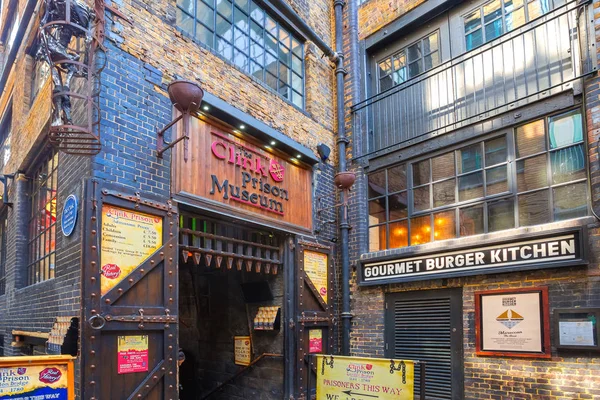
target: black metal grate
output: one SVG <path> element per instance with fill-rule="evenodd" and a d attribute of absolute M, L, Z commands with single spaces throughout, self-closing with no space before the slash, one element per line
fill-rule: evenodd
<path fill-rule="evenodd" d="M 397 300 L 393 302 L 393 357 L 399 359 L 408 359 L 426 361 L 425 391 L 427 399 L 452 399 L 452 363 L 451 340 L 451 309 L 450 298 L 442 298 L 438 299 L 404 300 Z M 419 382 L 421 369 L 418 365 L 415 369 L 415 382 Z M 420 397 L 420 388 L 415 384 L 415 399 Z"/>

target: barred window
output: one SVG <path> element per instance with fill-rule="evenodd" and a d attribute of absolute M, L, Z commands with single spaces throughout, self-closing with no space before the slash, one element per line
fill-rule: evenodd
<path fill-rule="evenodd" d="M 28 284 L 33 284 L 55 277 L 55 249 L 56 227 L 56 211 L 58 167 L 58 153 L 55 149 L 43 158 L 39 166 L 32 175 L 31 190 L 31 216 L 29 226 L 29 251 Z"/>
<path fill-rule="evenodd" d="M 436 241 L 576 218 L 589 215 L 585 146 L 583 140 L 583 124 L 581 111 L 577 109 L 527 123 L 511 130 L 445 153 L 410 163 L 398 165 L 368 175 L 369 221 L 369 235 L 370 251 L 410 246 Z"/>
<path fill-rule="evenodd" d="M 7 240 L 6 236 L 7 230 L 7 213 L 6 208 L 0 212 L 0 295 L 5 294 L 6 288 L 6 247 Z"/>
<path fill-rule="evenodd" d="M 208 47 L 244 71 L 264 83 L 299 108 L 304 108 L 304 64 L 303 43 L 299 40 L 253 1 L 241 0 L 177 0 L 177 10 L 176 21 L 177 27 Z"/>
<path fill-rule="evenodd" d="M 4 113 L 0 119 L 0 168 L 3 168 L 6 163 L 10 157 L 10 146 L 12 127 L 13 107 L 13 103 L 11 99 Z"/>

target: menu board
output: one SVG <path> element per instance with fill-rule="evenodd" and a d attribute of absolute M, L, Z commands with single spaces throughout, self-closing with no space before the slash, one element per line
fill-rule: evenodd
<path fill-rule="evenodd" d="M 162 228 L 163 222 L 161 217 L 104 204 L 102 208 L 101 251 L 101 294 L 104 295 L 131 273 L 135 268 L 162 246 Z"/>
<path fill-rule="evenodd" d="M 327 254 L 308 250 L 304 250 L 304 270 L 323 299 L 326 304 L 328 300 L 328 257 Z"/>

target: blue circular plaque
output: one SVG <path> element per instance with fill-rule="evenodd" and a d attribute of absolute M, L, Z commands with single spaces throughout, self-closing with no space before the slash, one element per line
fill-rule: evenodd
<path fill-rule="evenodd" d="M 73 193 L 67 197 L 64 204 L 61 216 L 61 226 L 62 232 L 64 236 L 70 236 L 74 231 L 77 219 L 78 207 L 78 202 L 77 198 Z"/>

